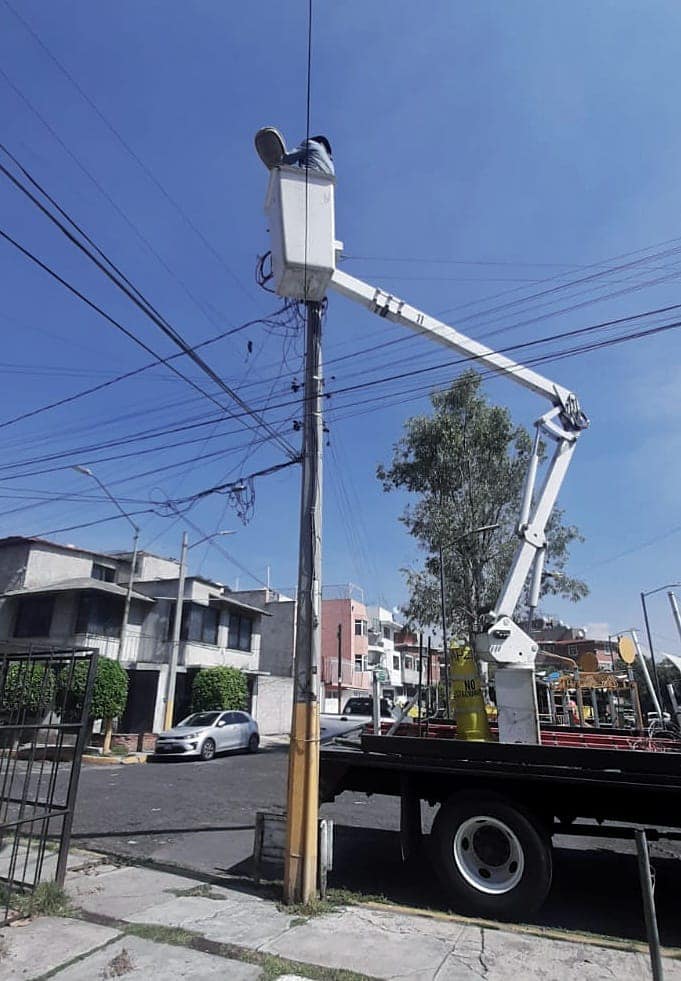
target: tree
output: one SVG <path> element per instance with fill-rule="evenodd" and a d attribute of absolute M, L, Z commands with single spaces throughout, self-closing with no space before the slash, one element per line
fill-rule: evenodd
<path fill-rule="evenodd" d="M 481 629 L 483 615 L 493 607 L 511 563 L 517 545 L 516 528 L 523 486 L 532 444 L 528 431 L 514 424 L 507 409 L 489 404 L 481 389 L 481 376 L 474 371 L 466 371 L 445 391 L 432 394 L 433 413 L 408 419 L 404 434 L 394 447 L 390 467 L 378 466 L 377 475 L 385 491 L 404 490 L 416 497 L 415 503 L 409 504 L 400 518 L 426 555 L 423 568 L 405 570 L 410 596 L 405 612 L 412 625 L 437 626 L 441 623 L 439 551 L 442 547 L 449 635 L 469 640 Z M 557 594 L 576 601 L 589 593 L 585 583 L 564 574 L 571 543 L 582 540 L 577 528 L 563 523 L 563 512 L 556 507 L 547 526 L 546 570 L 561 574 L 545 578 L 541 592 Z M 476 534 L 476 529 L 493 525 L 497 528 Z"/>
<path fill-rule="evenodd" d="M 192 687 L 192 711 L 229 710 L 245 709 L 247 702 L 247 685 L 246 678 L 243 672 L 233 667 L 218 666 L 199 670 L 194 679 Z"/>
<path fill-rule="evenodd" d="M 110 749 L 113 725 L 113 719 L 120 717 L 125 711 L 128 694 L 128 674 L 119 662 L 99 657 L 94 683 L 89 716 L 92 721 L 99 719 L 104 721 L 105 732 L 103 750 L 107 754 Z M 71 679 L 68 705 L 72 708 L 80 710 L 84 702 L 89 666 L 89 662 L 79 661 L 74 667 Z M 64 685 L 68 680 L 69 669 L 64 669 L 59 681 Z"/>
<path fill-rule="evenodd" d="M 32 715 L 45 713 L 51 706 L 55 691 L 54 672 L 39 662 L 27 663 L 9 663 L 0 695 L 0 710 L 4 712 L 15 712 L 23 710 Z"/>

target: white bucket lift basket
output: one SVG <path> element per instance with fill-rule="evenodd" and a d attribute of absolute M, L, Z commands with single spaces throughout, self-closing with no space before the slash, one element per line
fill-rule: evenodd
<path fill-rule="evenodd" d="M 303 168 L 288 166 L 272 168 L 265 204 L 265 213 L 269 222 L 274 283 L 276 291 L 280 296 L 307 301 L 321 301 L 324 297 L 335 268 L 335 256 L 334 177 L 311 169 L 306 173 Z"/>

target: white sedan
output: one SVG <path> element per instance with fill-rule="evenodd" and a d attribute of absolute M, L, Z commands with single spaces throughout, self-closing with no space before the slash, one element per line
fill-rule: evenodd
<path fill-rule="evenodd" d="M 209 711 L 195 713 L 184 719 L 171 729 L 163 732 L 156 738 L 155 753 L 159 756 L 170 755 L 188 757 L 197 757 L 206 761 L 210 760 L 219 752 L 232 750 L 245 749 L 252 753 L 258 750 L 260 740 L 257 722 L 245 711 Z"/>

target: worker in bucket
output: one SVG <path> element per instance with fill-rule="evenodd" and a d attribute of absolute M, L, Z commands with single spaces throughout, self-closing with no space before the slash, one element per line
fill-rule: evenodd
<path fill-rule="evenodd" d="M 314 136 L 304 140 L 292 151 L 287 151 L 284 139 L 277 129 L 270 127 L 266 127 L 259 130 L 255 138 L 255 144 L 257 152 L 267 167 L 271 169 L 282 164 L 293 165 L 297 164 L 300 168 L 308 168 L 331 176 L 335 174 L 331 145 L 327 137 L 320 135 Z"/>

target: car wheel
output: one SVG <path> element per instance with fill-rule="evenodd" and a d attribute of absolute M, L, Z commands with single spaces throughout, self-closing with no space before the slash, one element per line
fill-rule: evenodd
<path fill-rule="evenodd" d="M 436 867 L 442 881 L 457 909 L 464 913 L 502 919 L 523 919 L 538 909 L 546 897 L 552 880 L 552 860 L 550 838 L 536 817 L 512 802 L 491 794 L 455 795 L 441 807 L 433 827 Z"/>
<path fill-rule="evenodd" d="M 200 752 L 201 760 L 208 761 L 214 758 L 216 747 L 214 740 L 208 738 L 203 743 Z"/>
<path fill-rule="evenodd" d="M 253 733 L 248 740 L 248 744 L 247 748 L 249 753 L 254 753 L 258 751 L 259 745 L 259 736 L 257 733 Z"/>

